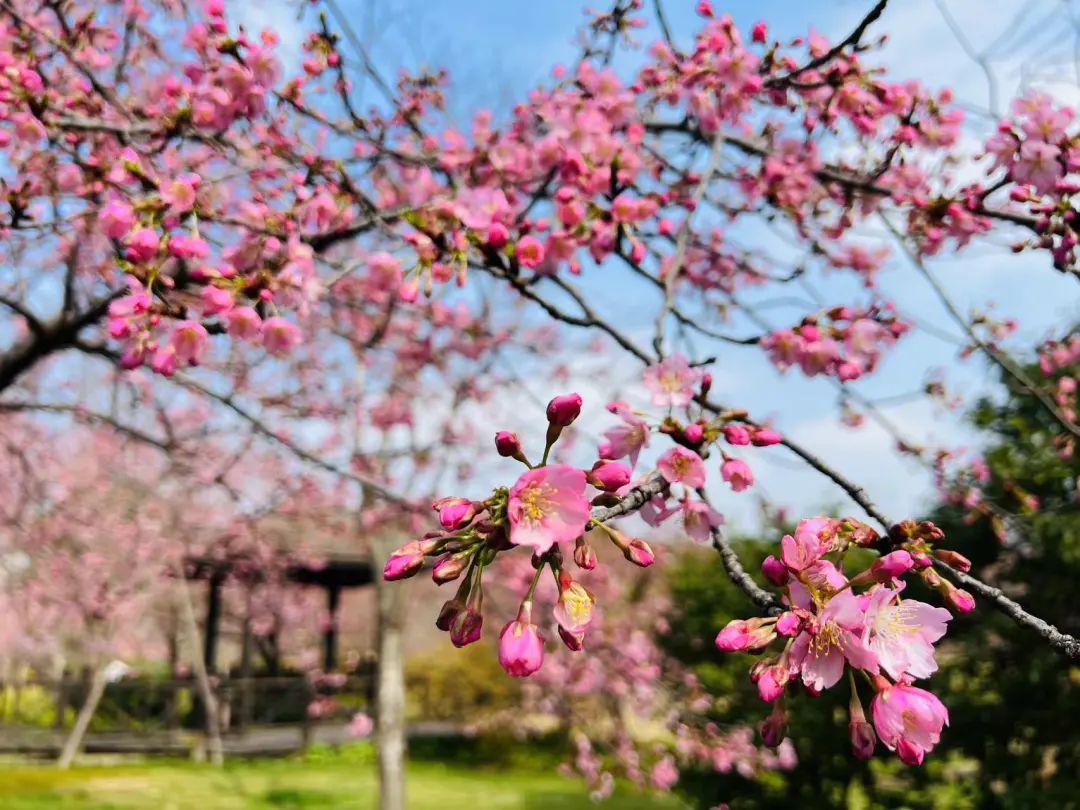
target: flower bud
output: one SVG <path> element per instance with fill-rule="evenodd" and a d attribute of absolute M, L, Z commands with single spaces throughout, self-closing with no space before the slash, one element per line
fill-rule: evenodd
<path fill-rule="evenodd" d="M 971 613 L 975 608 L 975 601 L 973 596 L 968 592 L 950 585 L 945 594 L 945 597 L 950 606 L 959 613 Z"/>
<path fill-rule="evenodd" d="M 778 587 L 782 587 L 786 585 L 789 579 L 789 573 L 787 567 L 773 555 L 769 555 L 762 563 L 761 568 L 763 574 L 770 583 Z"/>
<path fill-rule="evenodd" d="M 435 624 L 438 629 L 445 632 L 449 632 L 452 628 L 454 622 L 460 613 L 465 610 L 465 603 L 456 597 L 445 602 L 440 610 Z"/>
<path fill-rule="evenodd" d="M 791 611 L 787 611 L 779 616 L 776 625 L 776 632 L 780 635 L 786 637 L 793 637 L 798 633 L 802 625 L 802 621 L 798 615 Z"/>
<path fill-rule="evenodd" d="M 772 702 L 778 699 L 783 693 L 790 676 L 787 669 L 778 665 L 774 665 L 766 668 L 762 671 L 757 681 L 758 694 L 764 702 Z"/>
<path fill-rule="evenodd" d="M 423 565 L 425 554 L 432 550 L 429 541 L 411 541 L 393 552 L 389 557 L 384 568 L 383 578 L 387 581 L 393 581 L 408 578 L 416 574 Z"/>
<path fill-rule="evenodd" d="M 704 438 L 704 430 L 700 424 L 696 423 L 690 423 L 683 428 L 683 437 L 685 441 L 695 446 L 700 444 Z"/>
<path fill-rule="evenodd" d="M 849 729 L 853 753 L 858 759 L 867 760 L 872 757 L 876 746 L 877 738 L 872 726 L 864 719 L 860 721 L 852 720 L 849 725 Z"/>
<path fill-rule="evenodd" d="M 649 545 L 645 541 L 638 539 L 632 539 L 623 551 L 625 558 L 632 563 L 641 567 L 648 567 L 652 565 L 655 560 L 655 556 Z"/>
<path fill-rule="evenodd" d="M 495 442 L 497 451 L 501 457 L 518 458 L 523 452 L 521 443 L 517 434 L 509 431 L 500 431 L 496 433 Z"/>
<path fill-rule="evenodd" d="M 535 624 L 519 618 L 506 624 L 500 634 L 498 656 L 500 666 L 512 677 L 526 677 L 537 671 L 542 664 L 544 653 L 543 641 Z M 527 611 L 522 612 L 527 615 Z"/>
<path fill-rule="evenodd" d="M 591 545 L 582 537 L 576 541 L 574 556 L 574 560 L 577 566 L 585 570 L 594 570 L 597 564 L 597 557 L 595 552 Z"/>
<path fill-rule="evenodd" d="M 961 572 L 966 573 L 971 570 L 971 562 L 967 557 L 955 551 L 946 549 L 933 549 L 933 556 L 955 569 Z"/>
<path fill-rule="evenodd" d="M 621 462 L 613 461 L 598 461 L 587 474 L 587 481 L 598 489 L 608 492 L 613 492 L 629 484 L 632 475 L 630 467 Z"/>
<path fill-rule="evenodd" d="M 759 729 L 763 742 L 769 749 L 778 747 L 786 735 L 788 723 L 786 714 L 778 703 L 768 718 L 760 724 Z"/>
<path fill-rule="evenodd" d="M 782 436 L 777 432 L 769 428 L 757 428 L 751 437 L 751 444 L 758 447 L 771 446 L 782 442 Z"/>
<path fill-rule="evenodd" d="M 568 426 L 577 418 L 580 413 L 582 405 L 582 399 L 580 395 L 575 393 L 554 397 L 547 406 L 547 418 L 550 424 L 561 428 Z"/>
<path fill-rule="evenodd" d="M 911 569 L 914 564 L 911 554 L 904 550 L 896 550 L 877 559 L 871 564 L 870 571 L 875 581 L 885 583 L 898 578 Z"/>
<path fill-rule="evenodd" d="M 718 634 L 715 640 L 715 644 L 720 651 L 728 652 L 745 651 L 748 647 L 751 640 L 747 621 L 735 619 L 729 622 Z"/>
<path fill-rule="evenodd" d="M 722 431 L 727 442 L 732 445 L 739 446 L 749 445 L 751 441 L 751 434 L 749 430 L 746 426 L 738 424 L 730 424 L 723 427 Z"/>
<path fill-rule="evenodd" d="M 458 578 L 468 565 L 470 555 L 466 554 L 458 555 L 446 555 L 439 559 L 435 564 L 432 571 L 432 577 L 435 582 L 440 585 Z"/>
<path fill-rule="evenodd" d="M 457 497 L 447 497 L 435 502 L 432 507 L 437 511 L 441 526 L 448 531 L 457 531 L 469 525 L 477 514 L 477 505 L 469 499 Z"/>
<path fill-rule="evenodd" d="M 470 607 L 468 607 L 458 613 L 451 626 L 451 640 L 455 647 L 462 647 L 480 640 L 482 627 L 482 614 Z"/>
<path fill-rule="evenodd" d="M 567 649 L 576 652 L 583 650 L 584 632 L 573 633 L 566 630 L 561 626 L 557 626 L 557 630 L 560 637 Z"/>

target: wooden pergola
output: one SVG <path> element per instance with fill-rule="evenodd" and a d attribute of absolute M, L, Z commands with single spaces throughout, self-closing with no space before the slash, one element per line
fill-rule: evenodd
<path fill-rule="evenodd" d="M 356 555 L 327 555 L 314 562 L 292 562 L 286 566 L 285 575 L 288 580 L 303 586 L 317 586 L 325 591 L 329 620 L 323 634 L 323 670 L 329 672 L 336 668 L 338 663 L 338 634 L 337 617 L 343 590 L 373 584 L 373 567 L 368 557 Z M 206 616 L 204 634 L 204 656 L 207 672 L 217 673 L 217 655 L 222 614 L 222 586 L 239 569 L 244 572 L 238 575 L 249 580 L 265 575 L 258 570 L 252 571 L 250 558 L 240 557 L 221 560 L 202 558 L 190 559 L 186 568 L 188 580 L 203 580 L 207 581 Z M 249 628 L 245 623 L 242 651 L 241 669 L 244 676 L 250 676 L 252 639 Z"/>

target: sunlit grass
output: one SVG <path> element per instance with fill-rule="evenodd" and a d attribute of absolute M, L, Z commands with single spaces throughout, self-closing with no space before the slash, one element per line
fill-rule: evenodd
<path fill-rule="evenodd" d="M 63 773 L 45 765 L 23 766 L 8 764 L 0 766 L 0 807 L 9 810 L 56 808 L 79 810 L 126 810 L 130 808 L 161 810 L 219 810 L 301 808 L 376 808 L 376 777 L 369 749 L 355 746 L 340 753 L 321 752 L 306 758 L 263 761 L 232 761 L 220 770 L 197 764 L 171 760 L 101 766 L 82 766 Z M 408 772 L 409 808 L 459 810 L 613 807 L 638 810 L 681 807 L 674 799 L 649 795 L 622 786 L 611 800 L 598 804 L 591 802 L 582 783 L 545 770 L 463 769 L 425 762 L 411 764 Z"/>

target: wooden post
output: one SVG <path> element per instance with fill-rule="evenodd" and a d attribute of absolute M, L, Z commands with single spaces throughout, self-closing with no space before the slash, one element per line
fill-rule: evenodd
<path fill-rule="evenodd" d="M 341 594 L 341 586 L 331 583 L 327 588 L 327 601 L 328 623 L 324 635 L 324 655 L 323 668 L 324 672 L 330 672 L 337 668 L 338 624 L 338 617 Z"/>
<path fill-rule="evenodd" d="M 57 685 L 55 702 L 56 704 L 56 715 L 54 721 L 54 728 L 58 731 L 62 729 L 64 725 L 69 696 L 69 668 L 65 665 L 62 669 Z"/>
<path fill-rule="evenodd" d="M 242 631 L 242 640 L 240 670 L 240 707 L 238 725 L 239 731 L 244 731 L 253 722 L 254 710 L 253 658 L 254 644 L 250 624 L 250 618 L 245 616 Z"/>
<path fill-rule="evenodd" d="M 207 606 L 205 625 L 204 648 L 203 658 L 207 672 L 211 674 L 216 674 L 217 668 L 217 651 L 222 607 L 221 590 L 224 578 L 222 574 L 216 571 L 211 573 L 208 583 Z"/>

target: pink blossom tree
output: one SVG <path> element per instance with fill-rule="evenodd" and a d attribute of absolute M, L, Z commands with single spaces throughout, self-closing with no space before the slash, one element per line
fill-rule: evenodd
<path fill-rule="evenodd" d="M 1053 373 L 1076 353 L 1067 324 L 1041 348 L 1047 379 L 1033 379 L 1004 345 L 1016 324 L 960 310 L 938 280 L 931 262 L 999 237 L 1069 280 L 1077 275 L 1076 170 L 1080 147 L 1073 111 L 1037 92 L 1016 99 L 971 157 L 962 144 L 963 114 L 948 89 L 891 79 L 875 60 L 875 30 L 887 24 L 887 0 L 877 1 L 846 37 L 831 43 L 816 33 L 780 42 L 762 22 L 745 32 L 703 0 L 693 39 L 675 39 L 657 2 L 658 36 L 648 29 L 643 0 L 617 0 L 589 17 L 579 58 L 507 111 L 478 111 L 467 128 L 447 117 L 445 74 L 423 73 L 388 82 L 333 0 L 323 1 L 295 70 L 278 54 L 278 33 L 241 30 L 220 0 L 107 3 L 0 2 L 0 143 L 4 189 L 0 410 L 80 415 L 185 459 L 206 482 L 228 482 L 240 498 L 252 483 L 240 461 L 269 449 L 349 489 L 362 526 L 420 526 L 421 502 L 434 499 L 440 527 L 389 556 L 387 579 L 408 577 L 433 558 L 437 582 L 461 581 L 437 620 L 459 646 L 482 636 L 484 583 L 501 578 L 501 557 L 530 552 L 535 570 L 515 613 L 500 617 L 499 659 L 514 676 L 542 672 L 547 650 L 533 594 L 548 569 L 561 589 L 556 618 L 563 645 L 586 656 L 591 599 L 572 571 L 596 567 L 595 543 L 609 541 L 632 565 L 652 565 L 653 550 L 612 522 L 635 515 L 715 545 L 723 568 L 759 615 L 718 630 L 720 649 L 775 649 L 750 673 L 774 711 L 761 729 L 766 743 L 781 741 L 787 690 L 818 692 L 849 682 L 854 752 L 869 755 L 876 736 L 906 762 L 921 762 L 942 734 L 948 712 L 914 682 L 934 672 L 933 645 L 948 627 L 941 608 L 902 598 L 905 581 L 917 577 L 937 591 L 950 612 L 998 608 L 1072 660 L 1080 643 L 973 573 L 933 524 L 885 514 L 862 486 L 775 424 L 713 390 L 727 352 L 750 353 L 763 369 L 820 378 L 840 392 L 850 424 L 860 411 L 883 420 L 855 385 L 878 372 L 924 317 L 885 298 L 877 281 L 890 249 L 928 281 L 962 338 L 960 350 L 994 364 L 1040 401 L 1065 432 L 1061 452 L 1072 452 L 1076 441 L 1075 380 Z M 718 494 L 754 492 L 759 459 L 779 452 L 793 456 L 834 484 L 859 515 L 803 520 L 762 570 L 768 590 L 746 572 L 724 535 Z M 492 397 L 524 378 L 544 384 L 594 340 L 613 360 L 638 366 L 641 384 L 608 406 L 613 418 L 594 454 L 575 446 L 582 399 L 551 384 L 549 408 L 525 436 L 500 431 L 488 457 Z M 776 324 L 755 302 L 797 286 L 815 291 L 798 316 Z M 899 449 L 933 467 L 948 456 L 898 438 Z M 652 39 L 632 70 L 612 67 L 643 33 Z M 856 547 L 880 552 L 880 561 L 858 572 L 845 564 Z M 859 291 L 824 300 L 833 276 L 851 279 Z M 443 498 L 484 484 L 491 494 Z M 500 456 L 528 468 L 512 476 Z"/>

